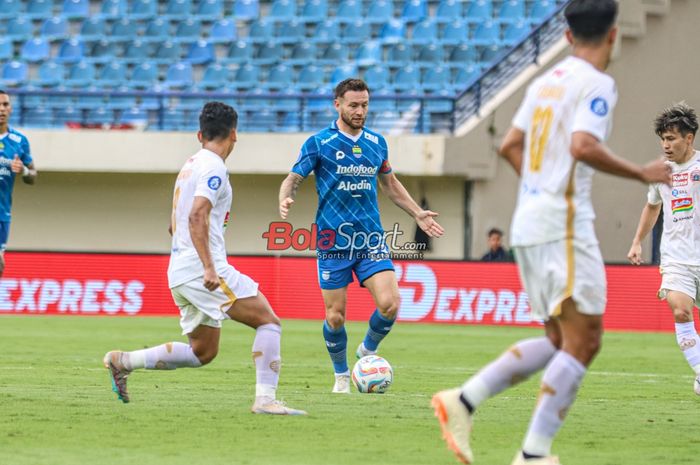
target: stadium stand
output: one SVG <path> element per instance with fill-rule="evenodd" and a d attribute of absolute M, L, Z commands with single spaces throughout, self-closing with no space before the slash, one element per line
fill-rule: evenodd
<path fill-rule="evenodd" d="M 462 111 L 473 115 L 484 96 L 479 95 L 476 103 L 464 104 L 464 97 L 473 98 L 475 85 L 482 93 L 479 79 L 505 58 L 506 54 L 528 42 L 536 43 L 537 53 L 546 45 L 538 36 L 546 24 L 562 24 L 557 14 L 565 0 L 307 0 L 300 2 L 293 0 L 205 0 L 197 3 L 190 0 L 0 0 L 0 64 L 2 85 L 25 96 L 40 90 L 49 102 L 68 92 L 77 101 L 91 96 L 70 92 L 94 90 L 110 102 L 109 92 L 121 88 L 153 95 L 131 95 L 128 101 L 151 102 L 147 120 L 151 129 L 181 127 L 175 118 L 158 105 L 165 101 L 172 102 L 167 110 L 176 110 L 190 93 L 217 92 L 217 98 L 232 96 L 243 106 L 265 100 L 249 94 L 253 91 L 267 93 L 271 121 L 256 123 L 256 129 L 310 130 L 319 117 L 311 98 L 319 92 L 328 100 L 333 84 L 351 75 L 365 78 L 375 91 L 373 105 L 394 114 L 398 121 L 404 118 L 400 110 L 409 108 L 413 116 L 416 101 L 422 114 L 418 121 L 441 121 L 429 114 L 437 108 L 440 114 Z M 63 125 L 67 115 L 23 111 L 21 125 Z M 80 115 L 87 124 L 125 121 L 120 112 L 124 104 L 110 105 L 106 113 L 94 111 Z M 404 130 L 422 132 L 454 130 L 454 118 L 448 128 L 416 123 Z M 295 110 L 305 113 L 294 119 L 289 101 L 296 99 Z M 282 99 L 271 95 L 283 90 L 288 93 Z M 290 129 L 284 122 L 296 122 Z M 123 95 L 114 98 L 126 101 Z"/>

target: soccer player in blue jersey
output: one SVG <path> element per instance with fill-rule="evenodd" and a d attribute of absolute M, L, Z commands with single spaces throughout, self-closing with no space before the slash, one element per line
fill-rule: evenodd
<path fill-rule="evenodd" d="M 28 184 L 34 184 L 37 173 L 30 152 L 28 139 L 22 134 L 9 126 L 9 120 L 12 110 L 10 98 L 6 91 L 0 89 L 0 278 L 5 268 L 4 254 L 9 234 L 11 217 L 12 193 L 16 175 L 21 174 L 23 181 Z"/>
<path fill-rule="evenodd" d="M 423 209 L 417 204 L 394 174 L 388 160 L 387 143 L 381 135 L 364 127 L 369 105 L 369 87 L 361 79 L 346 79 L 336 86 L 334 104 L 339 116 L 330 126 L 308 139 L 303 146 L 297 161 L 281 186 L 279 197 L 279 211 L 282 218 L 286 219 L 300 183 L 313 171 L 315 175 L 319 201 L 316 220 L 319 235 L 317 247 L 318 277 L 325 306 L 326 316 L 323 327 L 323 335 L 335 372 L 334 393 L 350 393 L 350 375 L 346 358 L 347 336 L 344 326 L 346 309 L 347 285 L 353 281 L 353 272 L 362 286 L 369 290 L 377 307 L 370 319 L 367 334 L 355 353 L 359 357 L 376 353 L 379 344 L 392 328 L 399 308 L 399 290 L 379 214 L 377 198 L 377 183 L 392 201 L 414 218 L 419 227 L 431 237 L 440 237 L 445 230 L 434 220 L 438 213 Z"/>

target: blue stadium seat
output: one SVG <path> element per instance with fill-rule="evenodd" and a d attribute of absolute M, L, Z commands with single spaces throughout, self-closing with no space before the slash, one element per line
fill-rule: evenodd
<path fill-rule="evenodd" d="M 191 45 L 185 58 L 186 61 L 194 65 L 202 65 L 207 64 L 216 60 L 214 46 L 206 40 L 199 40 Z"/>
<path fill-rule="evenodd" d="M 291 53 L 289 57 L 286 61 L 288 64 L 295 65 L 303 65 L 309 63 L 313 63 L 315 60 L 317 49 L 315 44 L 304 41 L 296 44 L 292 49 Z"/>
<path fill-rule="evenodd" d="M 69 26 L 67 20 L 62 17 L 53 17 L 45 20 L 42 24 L 40 30 L 40 36 L 48 41 L 54 41 L 63 40 L 69 37 Z"/>
<path fill-rule="evenodd" d="M 165 10 L 161 17 L 165 19 L 179 21 L 184 20 L 192 16 L 192 0 L 168 0 L 166 4 Z"/>
<path fill-rule="evenodd" d="M 128 11 L 128 0 L 103 0 L 100 8 L 100 12 L 99 17 L 108 20 L 114 20 L 119 19 L 125 17 Z"/>
<path fill-rule="evenodd" d="M 158 78 L 158 70 L 156 66 L 149 62 L 143 62 L 136 66 L 132 72 L 130 80 L 126 83 L 133 89 L 149 89 L 155 84 Z"/>
<path fill-rule="evenodd" d="M 352 78 L 359 77 L 359 72 L 356 65 L 353 63 L 350 63 L 338 66 L 331 72 L 329 83 L 333 86 L 337 85 L 340 82 L 348 78 Z"/>
<path fill-rule="evenodd" d="M 365 16 L 365 20 L 371 23 L 377 23 L 382 24 L 394 18 L 394 11 L 393 2 L 390 0 L 379 0 L 371 2 Z"/>
<path fill-rule="evenodd" d="M 12 60 L 14 57 L 14 47 L 12 41 L 4 37 L 0 37 L 0 62 L 4 62 Z"/>
<path fill-rule="evenodd" d="M 186 62 L 180 62 L 169 65 L 162 85 L 165 89 L 172 90 L 181 90 L 192 87 L 193 83 L 194 83 L 193 72 L 191 64 Z"/>
<path fill-rule="evenodd" d="M 307 0 L 304 4 L 298 19 L 301 21 L 309 23 L 315 23 L 320 22 L 326 19 L 328 15 L 328 4 L 327 0 Z"/>
<path fill-rule="evenodd" d="M 428 6 L 426 0 L 405 0 L 404 7 L 401 16 L 404 21 L 410 23 L 418 22 L 422 20 L 428 16 Z"/>
<path fill-rule="evenodd" d="M 444 50 L 443 46 L 430 43 L 432 44 L 418 45 L 417 52 L 415 55 L 415 63 L 421 67 L 433 67 L 445 62 Z"/>
<path fill-rule="evenodd" d="M 127 46 L 121 59 L 126 63 L 135 65 L 147 61 L 153 53 L 153 49 L 155 45 L 149 42 L 138 39 L 131 41 Z"/>
<path fill-rule="evenodd" d="M 502 22 L 514 22 L 523 20 L 526 16 L 525 5 L 525 0 L 504 0 L 504 1 L 498 11 L 497 18 Z"/>
<path fill-rule="evenodd" d="M 304 115 L 308 125 L 311 130 L 316 131 L 322 128 L 328 127 L 332 121 L 338 117 L 337 113 L 331 108 L 327 98 L 321 98 L 313 100 L 315 104 L 323 105 L 323 108 L 316 111 L 310 109 L 306 115 Z"/>
<path fill-rule="evenodd" d="M 408 65 L 411 61 L 413 57 L 413 52 L 412 48 L 408 45 L 404 43 L 398 43 L 391 46 L 388 51 L 387 56 L 387 65 L 391 67 L 402 67 Z"/>
<path fill-rule="evenodd" d="M 296 86 L 300 91 L 307 92 L 313 90 L 322 85 L 325 81 L 325 74 L 322 68 L 312 64 L 310 64 L 301 69 L 297 79 Z"/>
<path fill-rule="evenodd" d="M 162 114 L 161 129 L 165 131 L 183 131 L 186 125 L 185 120 L 186 116 L 184 111 L 180 109 L 176 108 L 167 108 Z"/>
<path fill-rule="evenodd" d="M 114 112 L 104 107 L 98 107 L 100 108 L 89 109 L 86 114 L 85 119 L 85 124 L 110 125 L 114 123 Z"/>
<path fill-rule="evenodd" d="M 23 126 L 29 128 L 49 128 L 53 126 L 53 116 L 51 110 L 40 106 L 30 106 L 32 107 L 27 107 L 23 114 Z"/>
<path fill-rule="evenodd" d="M 173 100 L 167 105 L 173 108 L 177 108 L 181 110 L 185 110 L 198 111 L 202 109 L 204 105 L 209 99 L 204 98 L 200 97 L 190 96 L 181 96 L 178 102 L 173 102 Z"/>
<path fill-rule="evenodd" d="M 481 71 L 479 67 L 475 65 L 470 65 L 466 66 L 462 66 L 455 68 L 454 76 L 451 80 L 451 88 L 455 91 L 463 91 L 480 77 Z"/>
<path fill-rule="evenodd" d="M 373 66 L 379 64 L 382 60 L 382 48 L 380 43 L 375 40 L 370 40 L 359 46 L 356 52 L 355 61 L 358 66 L 365 67 Z"/>
<path fill-rule="evenodd" d="M 525 20 L 520 20 L 520 21 L 509 23 L 505 28 L 503 35 L 503 42 L 505 45 L 512 46 L 516 45 L 527 37 L 531 31 L 529 22 Z"/>
<path fill-rule="evenodd" d="M 376 93 L 375 91 L 386 88 L 389 84 L 390 80 L 390 71 L 385 67 L 380 65 L 368 68 L 364 73 L 363 78 L 370 88 L 373 98 Z"/>
<path fill-rule="evenodd" d="M 261 43 L 270 41 L 273 37 L 274 30 L 273 23 L 263 19 L 261 19 L 252 22 L 250 26 L 248 40 L 254 43 Z"/>
<path fill-rule="evenodd" d="M 384 43 L 389 44 L 401 42 L 405 40 L 406 32 L 406 28 L 404 22 L 400 20 L 390 20 L 382 26 L 379 36 Z"/>
<path fill-rule="evenodd" d="M 227 57 L 222 61 L 226 63 L 240 64 L 244 64 L 249 62 L 252 58 L 253 53 L 253 49 L 252 44 L 246 41 L 240 40 L 231 44 L 229 49 Z"/>
<path fill-rule="evenodd" d="M 136 20 L 146 20 L 154 18 L 158 15 L 158 5 L 157 0 L 132 0 L 130 6 L 128 14 L 129 18 Z"/>
<path fill-rule="evenodd" d="M 440 0 L 440 1 L 435 11 L 435 20 L 440 23 L 449 23 L 455 21 L 456 18 L 461 18 L 463 15 L 462 4 L 464 3 L 460 0 Z"/>
<path fill-rule="evenodd" d="M 65 71 L 64 65 L 51 61 L 47 61 L 42 63 L 38 70 L 37 78 L 33 80 L 33 84 L 41 87 L 48 88 L 56 87 L 64 81 Z"/>
<path fill-rule="evenodd" d="M 309 40 L 312 42 L 319 44 L 329 44 L 339 40 L 341 25 L 334 19 L 329 19 L 317 24 L 312 35 Z"/>
<path fill-rule="evenodd" d="M 356 45 L 361 44 L 366 41 L 371 37 L 371 25 L 363 20 L 357 20 L 352 23 L 346 24 L 343 29 L 341 39 L 345 43 L 351 45 Z"/>
<path fill-rule="evenodd" d="M 26 7 L 26 11 L 22 15 L 27 18 L 33 20 L 44 20 L 49 18 L 53 16 L 53 0 L 29 0 Z"/>
<path fill-rule="evenodd" d="M 122 110 L 117 121 L 120 124 L 129 124 L 146 127 L 149 121 L 148 111 L 138 106 L 133 106 L 127 109 Z"/>
<path fill-rule="evenodd" d="M 471 39 L 471 43 L 475 45 L 482 46 L 498 45 L 501 43 L 500 34 L 500 24 L 494 21 L 489 20 L 480 23 L 475 30 L 472 38 Z"/>
<path fill-rule="evenodd" d="M 402 92 L 413 91 L 420 88 L 420 72 L 418 68 L 411 65 L 400 68 L 398 70 L 394 76 L 391 85 L 395 91 Z"/>
<path fill-rule="evenodd" d="M 115 88 L 126 84 L 127 76 L 127 68 L 122 61 L 111 61 L 102 68 L 99 73 L 96 80 L 97 85 L 104 88 Z"/>
<path fill-rule="evenodd" d="M 473 0 L 468 6 L 466 11 L 465 18 L 470 21 L 476 22 L 480 22 L 485 20 L 489 20 L 493 19 L 493 6 L 491 0 Z"/>
<path fill-rule="evenodd" d="M 76 108 L 87 110 L 93 109 L 100 108 L 104 107 L 106 98 L 105 94 L 100 92 L 100 89 L 92 87 L 85 89 L 81 90 L 91 93 L 87 95 L 82 95 L 75 100 L 74 104 Z"/>
<path fill-rule="evenodd" d="M 421 84 L 421 88 L 426 92 L 437 92 L 441 90 L 449 88 L 451 74 L 449 69 L 443 66 L 435 66 L 425 70 L 422 77 Z"/>
<path fill-rule="evenodd" d="M 24 85 L 27 81 L 28 77 L 28 68 L 25 63 L 17 61 L 11 61 L 6 63 L 2 66 L 2 70 L 0 74 L 0 83 L 4 87 L 16 87 Z"/>
<path fill-rule="evenodd" d="M 296 16 L 296 0 L 274 0 L 271 6 L 267 16 L 271 21 L 288 21 L 292 19 Z"/>
<path fill-rule="evenodd" d="M 234 20 L 226 19 L 221 19 L 212 24 L 209 34 L 208 41 L 213 44 L 231 43 L 237 40 L 237 28 Z"/>
<path fill-rule="evenodd" d="M 139 26 L 138 22 L 125 17 L 123 17 L 112 25 L 112 29 L 107 37 L 110 40 L 116 42 L 130 42 L 137 38 Z"/>
<path fill-rule="evenodd" d="M 66 18 L 71 20 L 82 19 L 89 17 L 90 13 L 90 4 L 89 0 L 64 0 L 62 8 L 62 16 Z"/>
<path fill-rule="evenodd" d="M 499 60 L 505 51 L 504 47 L 500 45 L 495 44 L 488 46 L 484 47 L 481 53 L 480 61 L 485 65 L 492 65 Z"/>
<path fill-rule="evenodd" d="M 195 17 L 204 21 L 215 21 L 222 18 L 224 14 L 224 4 L 222 0 L 199 0 L 196 2 L 197 8 L 196 6 Z"/>
<path fill-rule="evenodd" d="M 82 122 L 82 112 L 78 109 L 71 105 L 72 106 L 66 106 L 59 108 L 55 111 L 54 120 L 54 124 L 62 126 L 73 123 L 76 124 Z"/>
<path fill-rule="evenodd" d="M 24 2 L 17 0 L 0 0 L 0 19 L 14 19 L 22 17 L 22 7 Z"/>
<path fill-rule="evenodd" d="M 289 87 L 294 80 L 293 75 L 293 70 L 285 64 L 278 64 L 272 68 L 264 85 L 269 90 L 274 91 L 278 91 Z"/>
<path fill-rule="evenodd" d="M 347 61 L 349 58 L 349 51 L 346 45 L 340 42 L 336 42 L 328 45 L 321 53 L 321 54 L 317 60 L 317 64 L 326 65 L 334 65 Z"/>
<path fill-rule="evenodd" d="M 469 25 L 460 19 L 458 19 L 445 25 L 440 40 L 444 45 L 456 45 L 468 42 L 469 38 Z"/>
<path fill-rule="evenodd" d="M 25 42 L 21 48 L 20 57 L 27 62 L 34 63 L 43 61 L 49 58 L 50 52 L 50 46 L 49 42 L 41 38 L 36 37 Z"/>
<path fill-rule="evenodd" d="M 206 68 L 200 81 L 196 85 L 196 89 L 204 91 L 213 91 L 225 88 L 228 84 L 230 80 L 230 74 L 228 68 L 218 63 L 212 63 Z"/>
<path fill-rule="evenodd" d="M 281 44 L 295 44 L 304 41 L 305 33 L 305 23 L 294 20 L 288 20 L 290 21 L 285 21 L 280 24 L 279 29 L 275 37 L 276 41 Z"/>
<path fill-rule="evenodd" d="M 239 91 L 243 91 L 251 89 L 259 85 L 260 79 L 260 74 L 259 67 L 248 64 L 242 66 L 237 70 L 232 87 Z"/>
<path fill-rule="evenodd" d="M 157 17 L 149 21 L 144 32 L 143 36 L 140 37 L 140 40 L 148 42 L 161 42 L 167 40 L 171 35 L 171 26 L 170 22 L 160 17 Z"/>
<path fill-rule="evenodd" d="M 183 55 L 182 46 L 178 43 L 167 41 L 160 44 L 153 55 L 150 59 L 152 62 L 161 65 L 168 65 L 175 62 L 179 62 Z"/>
<path fill-rule="evenodd" d="M 105 20 L 100 17 L 94 16 L 84 20 L 80 28 L 79 38 L 84 42 L 93 42 L 101 40 L 107 35 L 107 28 Z"/>
<path fill-rule="evenodd" d="M 351 23 L 363 18 L 363 7 L 361 2 L 357 0 L 341 0 L 338 6 L 335 17 L 336 21 L 340 23 Z"/>
<path fill-rule="evenodd" d="M 376 86 L 370 84 L 369 86 L 371 90 L 370 107 L 372 113 L 380 113 L 386 111 L 396 111 L 396 99 L 392 98 L 395 94 L 393 90 L 386 88 L 389 85 L 388 80 L 384 88 L 378 88 L 375 90 Z"/>
<path fill-rule="evenodd" d="M 438 23 L 432 19 L 428 19 L 416 24 L 413 28 L 411 40 L 414 44 L 426 44 L 438 42 Z"/>
<path fill-rule="evenodd" d="M 451 66 L 465 66 L 479 61 L 479 54 L 477 49 L 469 44 L 463 43 L 454 48 L 450 53 L 448 60 Z"/>
<path fill-rule="evenodd" d="M 259 44 L 253 58 L 253 63 L 259 66 L 262 65 L 271 65 L 276 63 L 281 60 L 282 56 L 282 48 L 278 46 L 275 42 L 267 42 L 269 43 Z"/>
<path fill-rule="evenodd" d="M 82 61 L 71 66 L 68 71 L 68 74 L 65 81 L 65 86 L 73 88 L 83 88 L 93 86 L 96 84 L 96 71 L 95 66 L 91 63 L 86 61 Z"/>
<path fill-rule="evenodd" d="M 200 20 L 196 18 L 189 18 L 181 21 L 177 24 L 175 34 L 172 40 L 179 43 L 190 44 L 199 40 L 202 35 L 202 24 Z"/>
<path fill-rule="evenodd" d="M 235 0 L 233 15 L 236 19 L 244 21 L 257 19 L 259 16 L 259 4 L 258 0 Z"/>
<path fill-rule="evenodd" d="M 64 63 L 76 63 L 82 60 L 85 56 L 83 43 L 79 40 L 75 38 L 71 38 L 62 42 L 59 47 L 58 53 L 55 59 L 59 62 Z"/>
<path fill-rule="evenodd" d="M 109 63 L 115 60 L 117 53 L 117 43 L 106 40 L 101 40 L 94 43 L 92 47 L 91 52 L 87 58 L 90 61 L 97 64 Z"/>
<path fill-rule="evenodd" d="M 286 132 L 291 133 L 300 131 L 301 117 L 299 112 L 295 110 L 289 111 L 283 114 L 281 124 L 272 129 L 276 132 Z M 292 99 L 291 101 L 296 101 Z"/>
<path fill-rule="evenodd" d="M 10 19 L 6 31 L 5 37 L 15 42 L 26 41 L 33 37 L 33 26 L 31 20 L 30 20 L 23 16 L 18 16 L 20 17 Z"/>
<path fill-rule="evenodd" d="M 529 15 L 530 19 L 536 22 L 541 22 L 547 18 L 555 13 L 557 9 L 557 4 L 555 0 L 535 0 L 531 8 Z"/>

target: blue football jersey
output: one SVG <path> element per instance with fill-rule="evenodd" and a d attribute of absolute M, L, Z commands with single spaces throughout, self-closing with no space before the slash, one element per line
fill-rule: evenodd
<path fill-rule="evenodd" d="M 28 139 L 22 134 L 12 128 L 8 128 L 8 132 L 4 136 L 0 138 L 0 221 L 11 221 L 12 193 L 16 174 L 11 171 L 11 164 L 16 155 L 25 165 L 29 165 L 32 161 Z"/>
<path fill-rule="evenodd" d="M 310 137 L 302 147 L 300 154 L 291 171 L 306 178 L 313 170 L 315 175 L 318 198 L 318 206 L 316 221 L 319 233 L 318 240 L 319 250 L 336 251 L 349 250 L 351 238 L 360 233 L 371 239 L 370 245 L 375 246 L 379 237 L 383 237 L 384 232 L 380 219 L 377 197 L 377 177 L 379 173 L 387 174 L 391 172 L 386 141 L 381 135 L 365 128 L 356 142 L 340 132 L 335 121 L 328 128 Z M 322 232 L 332 230 L 335 238 L 331 245 L 323 241 L 329 237 Z"/>

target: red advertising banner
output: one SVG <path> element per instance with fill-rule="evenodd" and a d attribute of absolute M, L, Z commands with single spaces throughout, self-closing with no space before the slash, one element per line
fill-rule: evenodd
<path fill-rule="evenodd" d="M 0 281 L 0 314 L 105 315 L 178 315 L 167 285 L 166 273 L 169 256 L 159 255 L 7 252 L 7 271 Z M 453 262 L 449 261 L 396 261 L 395 265 L 402 301 L 398 317 L 400 321 L 460 324 L 536 326 L 531 320 L 527 295 L 521 286 L 516 266 L 508 263 Z M 315 258 L 241 256 L 228 258 L 234 266 L 260 283 L 260 288 L 281 318 L 323 319 L 324 309 L 318 284 Z M 673 319 L 665 303 L 655 297 L 661 279 L 657 267 L 607 266 L 608 287 L 608 305 L 605 317 L 605 329 L 652 331 L 673 331 Z M 355 282 L 349 287 L 347 320 L 367 320 L 374 308 L 371 296 Z"/>

